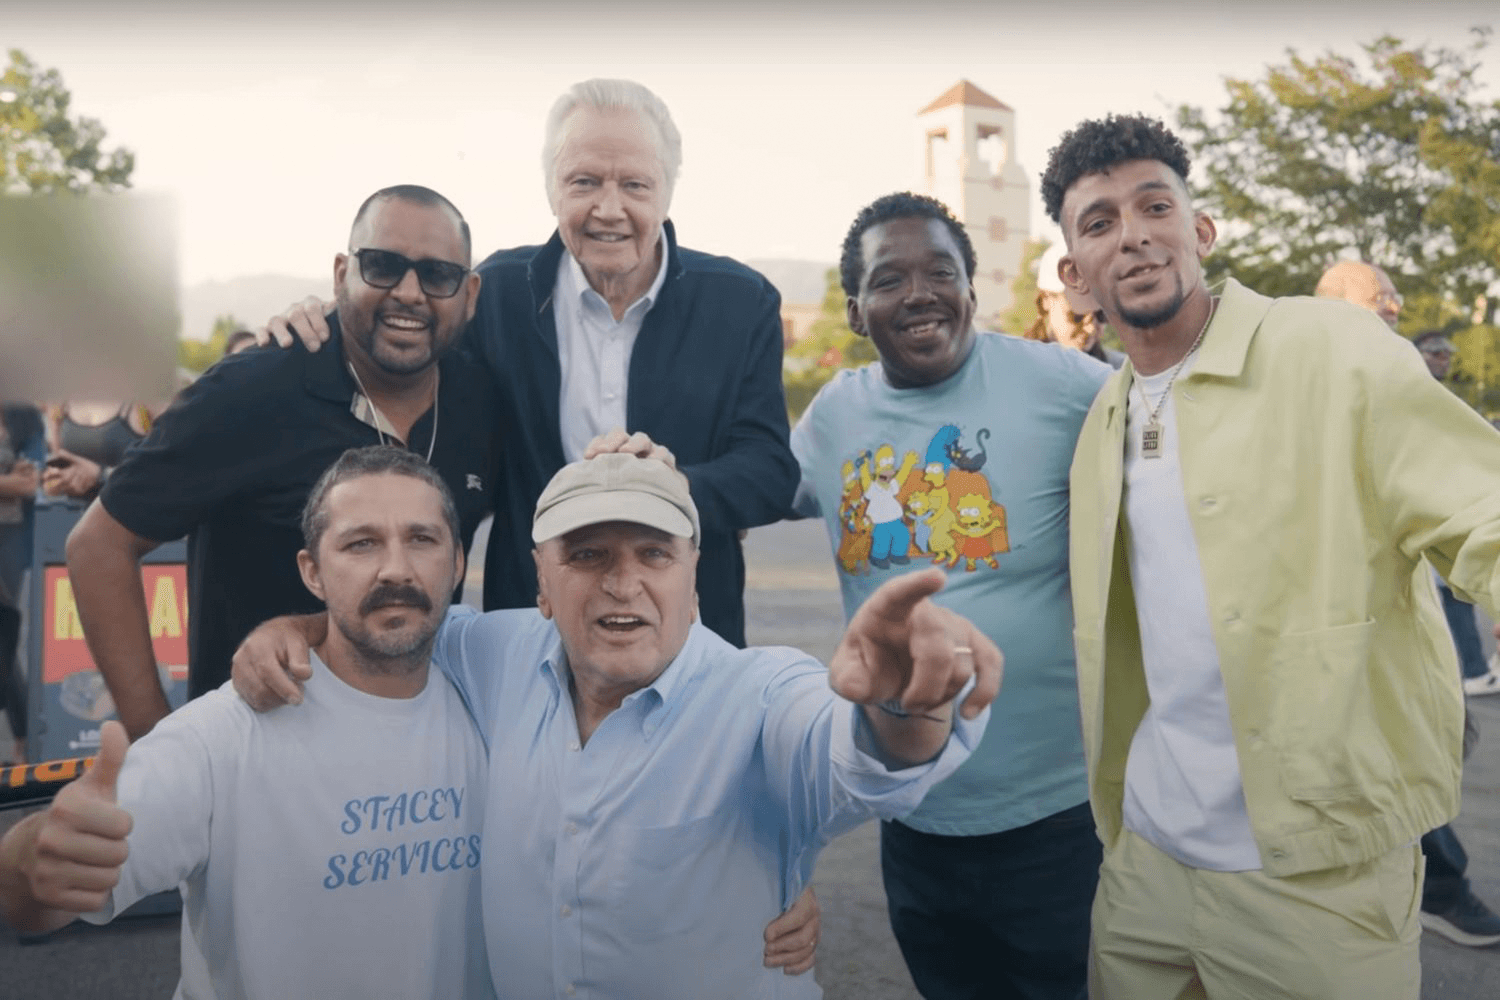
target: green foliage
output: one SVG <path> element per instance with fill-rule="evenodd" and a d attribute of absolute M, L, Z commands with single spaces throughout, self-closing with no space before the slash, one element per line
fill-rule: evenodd
<path fill-rule="evenodd" d="M 869 340 L 854 333 L 848 326 L 846 316 L 846 297 L 841 286 L 838 269 L 832 267 L 826 274 L 827 285 L 819 317 L 814 322 L 808 336 L 787 349 L 784 357 L 783 378 L 790 420 L 795 423 L 815 395 L 839 370 L 859 367 L 877 359 L 877 353 Z"/>
<path fill-rule="evenodd" d="M 1474 392 L 1497 383 L 1482 357 L 1500 357 L 1500 345 L 1493 341 L 1494 304 L 1484 294 L 1500 275 L 1500 100 L 1484 99 L 1474 75 L 1489 41 L 1489 29 L 1475 29 L 1472 44 L 1462 51 L 1408 44 L 1386 35 L 1365 46 L 1359 59 L 1329 52 L 1311 61 L 1289 51 L 1287 64 L 1270 67 L 1262 80 L 1226 80 L 1229 101 L 1214 114 L 1187 105 L 1177 109 L 1178 131 L 1194 153 L 1198 206 L 1218 221 L 1221 240 L 1206 266 L 1212 283 L 1230 274 L 1250 287 L 1270 295 L 1310 294 L 1324 270 L 1337 259 L 1353 256 L 1384 268 L 1406 300 L 1399 327 L 1407 334 L 1438 327 L 1457 335 L 1461 350 L 1455 366 L 1455 388 L 1474 404 L 1485 404 Z"/>
<path fill-rule="evenodd" d="M 184 338 L 178 341 L 178 364 L 183 368 L 196 373 L 203 372 L 223 356 L 226 341 L 229 334 L 245 326 L 231 314 L 223 314 L 216 318 L 207 340 Z"/>
<path fill-rule="evenodd" d="M 1453 336 L 1457 350 L 1446 384 L 1482 413 L 1492 416 L 1500 412 L 1500 327 L 1492 324 L 1475 324 Z"/>
<path fill-rule="evenodd" d="M 1000 316 L 999 331 L 1021 336 L 1039 318 L 1036 304 L 1039 261 L 1052 244 L 1046 240 L 1028 239 L 1023 246 L 1020 271 L 1012 282 L 1013 305 Z"/>
<path fill-rule="evenodd" d="M 10 49 L 10 62 L 0 77 L 0 194 L 46 194 L 62 192 L 116 191 L 128 187 L 135 156 L 126 149 L 103 150 L 105 130 L 96 119 L 70 116 L 71 95 L 57 70 L 40 68 L 19 49 Z"/>

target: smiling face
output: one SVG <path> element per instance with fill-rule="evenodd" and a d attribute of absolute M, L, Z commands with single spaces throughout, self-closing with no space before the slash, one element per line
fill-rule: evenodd
<path fill-rule="evenodd" d="M 535 552 L 539 583 L 538 606 L 544 616 L 555 621 L 576 683 L 594 692 L 607 692 L 611 701 L 651 684 L 683 648 L 696 613 L 695 576 L 698 554 L 691 541 L 644 525 L 627 522 L 607 522 L 577 529 L 541 544 Z"/>
<path fill-rule="evenodd" d="M 551 198 L 561 237 L 594 289 L 612 301 L 610 292 L 620 288 L 632 301 L 649 288 L 657 273 L 659 233 L 668 213 L 669 193 L 653 124 L 633 111 L 605 111 L 583 106 L 568 119 L 552 177 Z"/>
<path fill-rule="evenodd" d="M 973 343 L 976 296 L 964 268 L 962 251 L 943 221 L 922 217 L 897 218 L 872 226 L 863 234 L 861 251 L 864 268 L 858 295 L 847 300 L 849 328 L 871 339 L 879 353 L 884 374 L 893 387 L 906 388 L 932 385 L 953 375 L 967 358 Z"/>
<path fill-rule="evenodd" d="M 1062 202 L 1061 219 L 1069 250 L 1059 267 L 1067 285 L 1079 293 L 1092 295 L 1117 329 L 1150 330 L 1170 325 L 1191 299 L 1208 296 L 1200 261 L 1210 252 L 1216 233 L 1208 216 L 1194 213 L 1183 180 L 1167 164 L 1154 160 L 1131 160 L 1079 178 L 1067 191 Z"/>
<path fill-rule="evenodd" d="M 457 294 L 446 298 L 430 297 L 421 287 L 415 269 L 409 269 L 396 286 L 385 290 L 365 283 L 357 259 L 345 253 L 335 258 L 334 276 L 339 317 L 345 352 L 358 369 L 396 377 L 418 374 L 431 367 L 453 343 L 474 312 L 480 280 L 476 273 L 467 274 Z M 468 267 L 469 260 L 458 219 L 443 206 L 420 204 L 394 197 L 375 202 L 351 233 L 351 251 L 368 248 L 392 251 L 413 260 L 436 259 Z"/>
<path fill-rule="evenodd" d="M 356 650 L 358 664 L 368 673 L 396 673 L 423 666 L 462 570 L 463 555 L 449 529 L 440 495 L 431 485 L 410 476 L 390 473 L 360 476 L 335 484 L 326 496 L 327 525 L 318 541 L 317 559 L 305 550 L 298 554 L 299 566 L 307 587 L 327 605 L 331 623 L 330 642 Z"/>

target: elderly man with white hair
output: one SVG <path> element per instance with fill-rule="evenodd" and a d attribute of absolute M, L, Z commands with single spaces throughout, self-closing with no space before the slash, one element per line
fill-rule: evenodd
<path fill-rule="evenodd" d="M 537 595 L 527 517 L 552 474 L 579 458 L 591 439 L 616 427 L 643 433 L 670 449 L 689 481 L 703 521 L 697 586 L 703 623 L 736 646 L 744 647 L 744 562 L 738 533 L 780 519 L 789 507 L 800 476 L 791 452 L 781 374 L 783 344 L 779 293 L 764 277 L 741 263 L 680 247 L 668 213 L 682 157 L 681 137 L 662 99 L 633 81 L 594 79 L 575 84 L 556 101 L 547 119 L 541 163 L 558 228 L 546 243 L 495 252 L 477 268 L 483 283 L 466 344 L 493 374 L 508 443 L 485 571 L 485 608 L 534 607 Z M 271 321 L 270 334 L 289 345 L 288 324 L 312 348 L 326 336 L 320 303 Z"/>

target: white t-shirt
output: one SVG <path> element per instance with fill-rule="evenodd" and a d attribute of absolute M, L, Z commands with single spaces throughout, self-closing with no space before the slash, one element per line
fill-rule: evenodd
<path fill-rule="evenodd" d="M 1199 553 L 1188 514 L 1178 448 L 1179 438 L 1169 370 L 1150 376 L 1137 376 L 1129 394 L 1125 460 L 1125 511 L 1129 560 L 1150 703 L 1132 741 L 1127 761 L 1123 816 L 1124 826 L 1187 866 L 1220 871 L 1257 870 L 1262 866 L 1249 821 L 1217 650 L 1214 643 Z M 1157 417 L 1162 429 L 1161 452 L 1156 458 L 1141 457 L 1142 434 L 1149 419 L 1148 405 L 1155 405 L 1166 394 Z M 1185 379 L 1195 360 L 1190 356 L 1177 378 Z"/>
<path fill-rule="evenodd" d="M 379 698 L 349 687 L 315 657 L 303 704 L 256 714 L 226 684 L 170 715 L 129 751 L 118 785 L 118 801 L 134 818 L 127 860 L 109 906 L 85 919 L 102 924 L 143 896 L 181 885 L 183 896 L 182 977 L 174 997 L 188 999 L 314 997 L 492 998 L 480 918 L 480 853 L 487 757 L 479 734 L 451 683 L 435 668 L 422 694 L 410 699 Z"/>

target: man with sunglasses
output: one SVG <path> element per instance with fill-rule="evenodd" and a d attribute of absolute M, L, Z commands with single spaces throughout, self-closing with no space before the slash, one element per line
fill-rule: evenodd
<path fill-rule="evenodd" d="M 436 467 L 456 500 L 465 551 L 479 522 L 490 510 L 501 430 L 484 370 L 452 348 L 475 309 L 481 278 L 470 269 L 470 234 L 465 220 L 448 199 L 425 187 L 403 184 L 376 192 L 357 210 L 347 252 L 335 255 L 333 273 L 337 306 L 329 348 L 318 352 L 251 350 L 222 360 L 183 393 L 113 473 L 68 539 L 67 562 L 85 638 L 132 740 L 142 736 L 169 712 L 152 646 L 154 633 L 138 567 L 141 557 L 162 542 L 188 535 L 189 697 L 198 697 L 227 681 L 233 651 L 254 626 L 276 615 L 321 610 L 297 575 L 301 509 L 320 474 L 348 448 L 385 443 L 408 447 Z"/>

